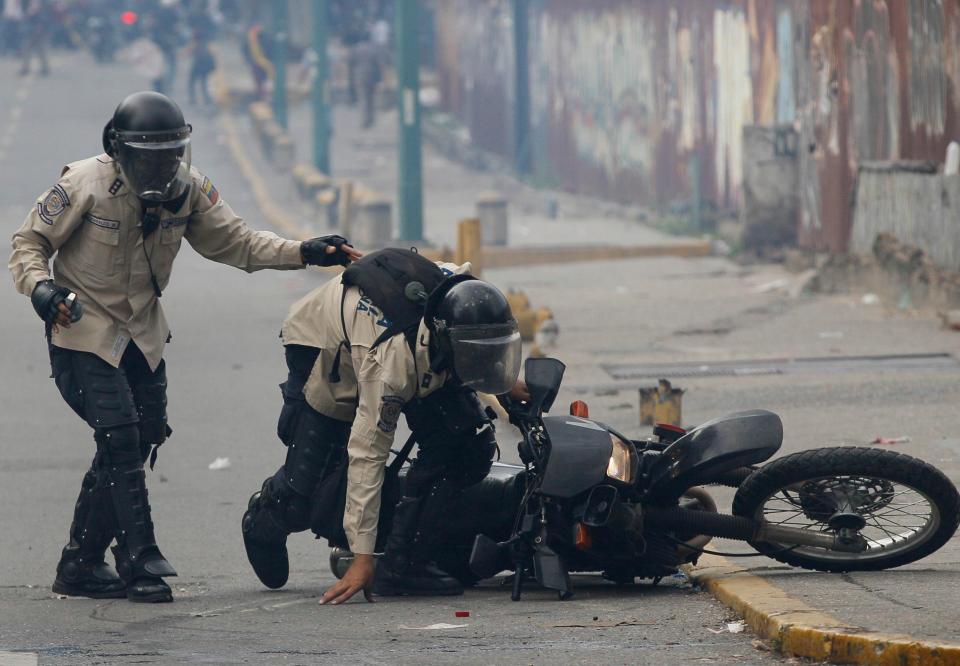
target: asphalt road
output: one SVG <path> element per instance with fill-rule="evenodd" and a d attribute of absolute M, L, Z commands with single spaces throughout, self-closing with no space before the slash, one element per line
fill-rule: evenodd
<path fill-rule="evenodd" d="M 181 575 L 173 580 L 176 603 L 156 606 L 55 597 L 49 590 L 82 475 L 94 451 L 90 431 L 65 407 L 51 380 L 42 329 L 27 300 L 14 292 L 10 283 L 0 293 L 0 506 L 0 650 L 37 653 L 42 664 L 147 663 L 620 663 L 774 663 L 780 659 L 752 648 L 750 634 L 716 633 L 732 615 L 710 597 L 678 583 L 620 589 L 593 579 L 577 579 L 578 597 L 562 604 L 546 593 L 531 592 L 521 603 L 510 603 L 507 591 L 492 584 L 453 600 L 403 599 L 320 608 L 315 601 L 332 579 L 326 567 L 327 548 L 303 534 L 290 540 L 292 571 L 289 585 L 279 593 L 262 589 L 245 562 L 238 524 L 248 497 L 280 463 L 284 452 L 274 433 L 284 367 L 277 331 L 290 303 L 326 278 L 316 271 L 244 273 L 205 261 L 185 245 L 163 300 L 174 334 L 167 351 L 170 419 L 176 435 L 163 447 L 156 470 L 147 476 L 159 544 Z M 12 234 L 36 197 L 51 185 L 65 162 L 99 153 L 102 126 L 121 97 L 147 84 L 121 65 L 95 66 L 83 55 L 54 54 L 49 79 L 17 78 L 15 62 L 0 60 L 0 215 L 6 235 Z M 264 226 L 242 179 L 224 147 L 215 115 L 184 107 L 195 131 L 194 162 L 214 181 L 222 195 L 256 227 Z M 207 467 L 217 457 L 229 457 L 230 469 L 213 472 Z M 436 623 L 463 624 L 449 629 L 424 629 Z M 454 610 L 470 610 L 470 619 L 457 620 Z M 523 282 L 517 272 L 502 277 Z M 564 318 L 575 331 L 577 318 Z"/>

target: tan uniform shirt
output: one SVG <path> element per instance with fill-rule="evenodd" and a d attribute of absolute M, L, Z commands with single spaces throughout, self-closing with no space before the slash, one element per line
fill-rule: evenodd
<path fill-rule="evenodd" d="M 303 268 L 299 241 L 285 240 L 270 232 L 251 230 L 220 196 L 211 182 L 195 169 L 191 169 L 193 185 L 178 211 L 160 207 L 160 226 L 144 241 L 139 225 L 143 216 L 140 201 L 124 184 L 113 159 L 105 154 L 66 165 L 57 184 L 40 198 L 12 240 L 13 251 L 8 265 L 18 290 L 29 297 L 38 281 L 50 278 L 49 261 L 53 257 L 53 276 L 57 284 L 76 293 L 84 308 L 83 318 L 68 329 L 62 327 L 51 337 L 54 346 L 93 353 L 117 368 L 130 339 L 137 344 L 153 370 L 159 365 L 170 329 L 150 280 L 150 266 L 162 291 L 167 286 L 174 260 L 184 238 L 204 257 L 249 271 L 267 268 L 282 269 Z"/>
<path fill-rule="evenodd" d="M 344 288 L 340 280 L 334 279 L 294 303 L 281 331 L 284 344 L 296 344 L 320 348 L 320 353 L 304 388 L 305 399 L 310 406 L 328 417 L 352 423 L 347 449 L 349 461 L 344 528 L 353 553 L 372 554 L 375 548 L 382 487 L 387 461 L 402 407 L 416 397 L 424 397 L 442 387 L 448 377 L 447 372 L 433 373 L 428 365 L 429 331 L 421 321 L 413 353 L 402 333 L 387 339 L 371 351 L 373 344 L 386 327 L 382 313 L 355 287 Z M 339 364 L 339 382 L 330 382 L 330 374 L 344 335 L 344 323 L 351 350 L 342 349 Z M 461 266 L 439 264 L 448 273 L 470 272 L 468 263 Z"/>

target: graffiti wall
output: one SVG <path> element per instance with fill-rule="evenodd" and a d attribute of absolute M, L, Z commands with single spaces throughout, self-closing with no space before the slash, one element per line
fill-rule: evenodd
<path fill-rule="evenodd" d="M 626 202 L 657 206 L 691 198 L 694 168 L 698 170 L 701 195 L 721 207 L 737 207 L 742 199 L 743 127 L 792 124 L 798 132 L 798 241 L 809 248 L 840 251 L 848 246 L 852 216 L 851 205 L 858 164 L 864 160 L 923 159 L 942 162 L 947 142 L 960 136 L 960 0 L 538 0 L 528 0 L 532 171 L 545 184 Z M 511 0 L 445 0 L 437 2 L 438 68 L 445 107 L 466 125 L 474 143 L 509 157 L 512 151 L 513 47 L 512 4 Z"/>

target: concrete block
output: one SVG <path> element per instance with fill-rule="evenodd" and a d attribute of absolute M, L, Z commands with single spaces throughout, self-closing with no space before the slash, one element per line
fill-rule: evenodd
<path fill-rule="evenodd" d="M 271 159 L 275 167 L 282 171 L 287 171 L 291 170 L 294 164 L 295 156 L 295 151 L 293 139 L 284 132 L 274 138 L 271 155 Z"/>
<path fill-rule="evenodd" d="M 355 205 L 352 215 L 351 224 L 352 237 L 350 239 L 356 246 L 364 248 L 380 248 L 386 246 L 392 240 L 392 207 L 390 201 L 381 198 L 375 199 L 371 198 Z"/>
<path fill-rule="evenodd" d="M 480 221 L 481 231 L 484 242 L 489 245 L 498 246 L 508 245 L 508 207 L 507 202 L 503 195 L 497 192 L 482 192 L 478 197 L 476 204 L 477 217 Z"/>
<path fill-rule="evenodd" d="M 334 187 L 319 191 L 313 199 L 317 217 L 318 226 L 325 229 L 329 230 L 338 228 L 338 220 L 339 190 Z"/>
<path fill-rule="evenodd" d="M 283 133 L 283 129 L 275 120 L 271 119 L 263 123 L 259 136 L 261 143 L 261 147 L 264 154 L 268 159 L 272 159 L 274 144 L 276 140 Z"/>

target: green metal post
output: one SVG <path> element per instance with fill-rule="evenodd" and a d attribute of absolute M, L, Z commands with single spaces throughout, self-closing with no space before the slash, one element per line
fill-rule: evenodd
<path fill-rule="evenodd" d="M 316 78 L 314 82 L 312 94 L 314 143 L 314 163 L 317 169 L 325 174 L 330 174 L 330 159 L 329 142 L 331 131 L 331 119 L 329 103 L 327 43 L 328 39 L 328 0 L 313 0 L 313 47 L 317 57 L 316 68 Z"/>
<path fill-rule="evenodd" d="M 531 164 L 530 121 L 530 95 L 528 49 L 529 20 L 527 0 L 513 0 L 515 72 L 514 109 L 514 159 L 516 171 L 520 174 L 530 173 Z"/>
<path fill-rule="evenodd" d="M 422 241 L 423 211 L 422 162 L 418 67 L 418 0 L 396 0 L 396 75 L 398 92 L 399 124 L 398 186 L 399 220 L 399 238 L 405 241 Z"/>
<path fill-rule="evenodd" d="M 272 60 L 275 72 L 273 95 L 273 109 L 276 120 L 283 128 L 287 128 L 287 105 L 286 72 L 288 36 L 288 11 L 287 0 L 276 0 L 272 2 L 273 10 L 273 49 Z"/>
<path fill-rule="evenodd" d="M 698 233 L 702 231 L 701 206 L 700 158 L 698 152 L 694 152 L 691 156 L 689 165 L 691 181 L 692 204 L 693 208 L 692 215 L 694 228 Z"/>

